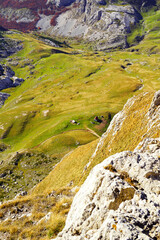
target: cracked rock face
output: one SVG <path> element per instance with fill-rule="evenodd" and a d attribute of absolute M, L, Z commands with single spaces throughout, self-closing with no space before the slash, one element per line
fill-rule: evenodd
<path fill-rule="evenodd" d="M 94 2 L 90 0 L 86 0 L 78 1 L 74 2 L 77 4 L 77 7 L 73 8 L 66 12 L 61 14 L 56 20 L 56 24 L 51 31 L 53 34 L 60 35 L 66 37 L 76 37 L 83 38 L 88 41 L 93 42 L 97 41 L 96 49 L 107 49 L 111 48 L 122 47 L 122 48 L 126 47 L 126 35 L 130 30 L 131 26 L 138 22 L 141 17 L 135 9 L 131 5 L 119 6 L 112 4 L 106 5 L 106 1 L 98 1 Z"/>
<path fill-rule="evenodd" d="M 22 31 L 39 29 L 40 30 L 57 36 L 82 38 L 87 41 L 94 43 L 94 48 L 100 50 L 120 47 L 124 49 L 127 45 L 126 38 L 127 33 L 131 31 L 132 26 L 134 25 L 142 18 L 141 11 L 151 6 L 156 5 L 156 0 L 114 0 L 41 0 L 20 0 L 22 1 L 14 0 L 1 0 L 0 5 L 0 15 L 1 25 L 6 28 L 13 29 L 17 29 Z"/>
<path fill-rule="evenodd" d="M 59 234 L 56 240 L 84 240 L 86 239 L 95 240 L 124 239 L 122 240 L 133 239 L 159 239 L 160 235 L 160 168 L 160 139 L 150 139 L 148 138 L 138 145 L 134 152 L 127 151 L 118 153 L 108 158 L 94 168 L 81 188 L 75 197 L 68 216 L 64 230 Z"/>
<path fill-rule="evenodd" d="M 155 110 L 158 108 L 160 109 L 160 90 L 156 92 L 154 96 L 154 98 L 151 104 L 151 106 L 149 110 L 149 115 L 151 118 L 153 114 L 154 115 Z"/>
<path fill-rule="evenodd" d="M 131 1 L 126 1 L 120 2 L 117 0 L 98 0 L 94 1 L 90 0 L 40 0 L 34 2 L 30 0 L 23 1 L 13 0 L 8 1 L 2 0 L 0 4 L 0 18 L 2 26 L 8 28 L 14 28 L 22 31 L 39 29 L 42 31 L 46 31 L 54 35 L 66 37 L 71 37 L 82 38 L 88 42 L 93 42 L 95 48 L 100 50 L 120 47 L 124 48 L 127 46 L 126 39 L 126 34 L 130 31 L 132 26 L 141 19 L 140 10 L 136 3 Z M 143 1 L 141 1 L 138 6 L 142 5 Z"/>

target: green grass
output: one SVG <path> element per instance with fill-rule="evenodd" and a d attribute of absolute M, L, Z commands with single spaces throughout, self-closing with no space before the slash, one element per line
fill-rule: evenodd
<path fill-rule="evenodd" d="M 160 49 L 159 27 L 160 11 L 151 10 L 149 13 L 145 13 L 142 27 L 138 26 L 127 39 L 131 45 L 136 45 L 128 49 L 109 53 L 92 51 L 83 43 L 69 41 L 70 48 L 60 40 L 60 49 L 64 53 L 54 53 L 56 49 L 39 40 L 46 37 L 32 34 L 22 34 L 17 31 L 13 34 L 9 34 L 8 37 L 19 40 L 19 35 L 23 43 L 23 49 L 6 60 L 7 65 L 11 66 L 19 77 L 25 78 L 25 82 L 19 87 L 5 90 L 3 91 L 12 94 L 0 110 L 0 134 L 1 138 L 0 145 L 1 150 L 0 157 L 1 174 L 0 183 L 3 187 L 0 194 L 1 200 L 13 197 L 21 191 L 33 189 L 30 195 L 5 203 L 1 206 L 0 217 L 4 217 L 8 211 L 15 212 L 15 205 L 20 209 L 32 209 L 32 217 L 25 217 L 14 221 L 8 220 L 0 224 L 0 233 L 5 232 L 13 239 L 23 238 L 38 239 L 46 239 L 53 238 L 63 227 L 73 195 L 69 189 L 82 185 L 92 168 L 110 155 L 125 150 L 133 150 L 144 137 L 159 137 L 159 131 L 156 125 L 146 134 L 147 119 L 145 115 L 150 105 L 154 91 L 160 89 L 159 49 Z M 112 135 L 113 131 L 106 137 L 103 147 L 97 152 L 96 156 L 92 158 L 99 140 L 98 136 L 105 132 L 112 117 L 123 108 L 123 106 L 130 97 L 142 93 L 136 100 L 132 108 L 126 110 L 127 117 L 118 134 Z M 48 223 L 42 221 L 39 225 L 34 224 L 50 211 L 53 213 Z M 103 125 L 94 121 L 95 116 L 101 118 L 102 114 L 107 122 Z M 137 45 L 135 37 L 145 35 L 143 40 Z M 144 101 L 142 92 L 149 92 Z M 76 120 L 78 124 L 72 124 L 70 120 Z M 85 167 L 91 160 L 89 168 Z M 14 66 L 15 60 L 19 65 Z"/>
<path fill-rule="evenodd" d="M 140 51 L 149 55 L 159 53 L 160 51 L 160 33 L 159 35 L 160 28 L 159 24 L 160 18 L 160 10 L 157 11 L 157 10 L 153 8 L 149 11 L 142 14 L 143 15 L 143 19 L 134 29 L 132 33 L 128 35 L 128 42 L 132 47 L 132 45 L 136 45 L 138 43 L 137 39 L 142 37 L 143 36 L 144 37 L 144 41 L 139 42 L 141 43 L 134 49 L 139 49 Z"/>
<path fill-rule="evenodd" d="M 153 92 L 149 92 L 146 94 L 140 94 L 134 99 L 133 103 L 130 107 L 126 106 L 124 110 L 125 116 L 123 123 L 117 132 L 114 131 L 115 125 L 117 125 L 117 122 L 103 139 L 103 143 L 101 147 L 99 147 L 93 158 L 97 144 L 99 140 L 94 141 L 78 148 L 65 157 L 63 159 L 42 182 L 37 185 L 32 192 L 32 197 L 40 192 L 44 194 L 48 194 L 54 190 L 68 186 L 72 181 L 72 187 L 79 186 L 83 183 L 93 167 L 108 157 L 116 153 L 129 150 L 133 151 L 140 142 L 145 138 L 153 138 L 160 137 L 160 130 L 158 126 L 160 120 L 157 121 L 157 125 L 153 125 L 152 127 L 148 129 L 148 118 L 147 114 L 151 104 L 154 94 Z"/>
<path fill-rule="evenodd" d="M 100 135 L 106 130 L 109 124 L 108 113 L 113 117 L 115 113 L 121 110 L 128 98 L 140 92 L 158 90 L 160 86 L 159 78 L 160 72 L 158 65 L 159 58 L 157 53 L 153 56 L 148 54 L 148 50 L 143 52 L 143 48 L 147 49 L 146 45 L 147 37 L 137 47 L 145 46 L 138 52 L 133 52 L 129 49 L 125 51 L 119 51 L 108 53 L 100 52 L 96 54 L 92 51 L 86 50 L 84 47 L 81 53 L 76 45 L 69 47 L 62 45 L 59 49 L 66 53 L 52 53 L 54 48 L 45 44 L 32 34 L 21 34 L 21 39 L 24 46 L 22 50 L 7 59 L 6 63 L 12 67 L 16 73 L 16 76 L 24 78 L 25 82 L 19 87 L 6 90 L 12 94 L 0 111 L 0 135 L 3 143 L 10 147 L 0 155 L 3 160 L 2 169 L 8 167 L 14 153 L 17 152 L 36 152 L 33 157 L 35 163 L 37 160 L 37 151 L 42 152 L 59 161 L 65 154 L 79 146 L 91 142 L 97 138 L 93 133 L 94 132 Z M 102 126 L 94 122 L 94 116 L 105 116 L 106 121 L 106 125 Z M 46 176 L 54 161 L 47 166 L 42 167 L 44 172 L 38 179 L 42 179 Z M 19 39 L 19 31 L 9 35 L 7 36 L 14 39 Z M 149 16 L 146 16 L 146 23 L 150 29 Z M 72 124 L 70 120 L 76 120 L 79 124 Z M 28 176 L 26 173 L 25 181 L 29 181 Z M 17 66 L 13 66 L 15 61 L 19 62 Z M 151 17 L 158 19 L 157 15 Z M 143 89 L 138 90 L 143 85 Z M 124 70 L 121 65 L 126 67 Z M 16 187 L 14 189 L 16 194 Z"/>
<path fill-rule="evenodd" d="M 16 73 L 16 76 L 24 78 L 25 82 L 20 87 L 5 90 L 11 94 L 5 104 L 0 110 L 0 134 L 2 144 L 9 146 L 5 151 L 0 154 L 3 160 L 2 169 L 8 165 L 12 156 L 15 152 L 42 152 L 51 157 L 56 158 L 58 162 L 65 154 L 79 146 L 91 142 L 97 138 L 95 134 L 101 135 L 107 128 L 109 124 L 108 113 L 112 116 L 116 113 L 121 110 L 128 98 L 141 92 L 158 90 L 160 87 L 159 49 L 160 45 L 159 38 L 159 27 L 160 11 L 151 10 L 150 12 L 144 14 L 144 21 L 141 27 L 136 28 L 129 37 L 132 44 L 137 34 L 145 34 L 144 39 L 138 45 L 122 51 L 117 51 L 108 53 L 100 52 L 95 53 L 84 46 L 69 40 L 69 47 L 60 41 L 58 50 L 64 53 L 55 53 L 56 48 L 51 47 L 40 40 L 49 37 L 30 34 L 23 34 L 17 32 L 7 35 L 13 39 L 19 39 L 20 35 L 23 43 L 23 49 L 6 60 L 6 63 L 12 67 Z M 107 122 L 102 126 L 94 121 L 95 116 L 101 117 L 103 115 Z M 79 124 L 72 124 L 70 120 L 76 120 Z M 45 172 L 42 178 L 48 174 L 48 167 Z M 19 65 L 14 65 L 15 60 Z M 35 154 L 35 162 L 37 158 Z"/>

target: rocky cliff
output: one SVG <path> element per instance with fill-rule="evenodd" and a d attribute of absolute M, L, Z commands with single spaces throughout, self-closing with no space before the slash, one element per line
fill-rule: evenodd
<path fill-rule="evenodd" d="M 0 20 L 2 25 L 7 28 L 13 28 L 25 31 L 38 29 L 39 30 L 44 31 L 57 36 L 82 38 L 87 41 L 94 43 L 96 49 L 106 49 L 119 47 L 123 48 L 127 46 L 126 35 L 130 32 L 132 27 L 141 19 L 141 11 L 156 4 L 155 0 L 149 1 L 133 1 L 129 0 L 123 1 L 116 0 L 112 1 L 102 0 L 98 0 L 94 1 L 90 0 L 48 0 L 35 1 L 27 0 L 23 1 L 13 0 L 5 1 L 7 0 L 0 0 Z"/>
<path fill-rule="evenodd" d="M 160 190 L 160 184 L 159 186 L 160 174 L 159 169 L 160 139 L 145 139 L 133 152 L 127 151 L 116 154 L 108 158 L 94 168 L 76 196 L 73 203 L 67 219 L 66 225 L 63 231 L 56 239 L 59 240 L 70 240 L 74 239 L 79 240 L 90 239 L 94 240 L 125 239 L 159 239 L 160 235 L 159 222 L 160 216 L 159 206 L 160 200 L 159 196 Z"/>
<path fill-rule="evenodd" d="M 68 216 L 64 230 L 59 234 L 56 240 L 75 240 L 90 239 L 94 240 L 121 239 L 125 240 L 130 239 L 160 239 L 160 210 L 160 194 L 160 138 L 146 138 L 132 151 L 125 151 L 111 156 L 98 165 L 93 169 L 85 182 L 75 197 Z M 159 130 L 160 108 L 160 92 L 157 92 L 154 97 L 146 117 L 150 118 L 148 132 L 156 126 Z M 125 111 L 125 107 L 122 112 L 116 115 L 109 128 L 103 137 L 104 139 L 111 130 L 114 131 L 113 138 L 117 131 L 120 132 L 124 121 L 120 121 L 120 115 L 122 116 Z M 127 104 L 127 106 L 135 105 L 133 97 Z"/>

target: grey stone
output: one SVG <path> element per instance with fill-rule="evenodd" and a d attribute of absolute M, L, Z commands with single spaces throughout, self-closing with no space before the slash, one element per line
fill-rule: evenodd
<path fill-rule="evenodd" d="M 96 240 L 103 239 L 101 240 L 120 239 L 124 240 L 131 239 L 149 239 L 153 239 L 157 237 L 159 233 L 160 220 L 159 218 L 160 196 L 160 187 L 158 175 L 154 179 L 145 177 L 148 172 L 158 173 L 159 163 L 157 148 L 160 150 L 160 139 L 148 139 L 146 144 L 146 140 L 140 144 L 145 146 L 142 151 L 135 150 L 134 152 L 127 151 L 113 155 L 108 158 L 94 168 L 81 188 L 75 197 L 68 215 L 64 230 L 59 234 L 56 240 L 78 240 L 85 239 Z M 149 145 L 152 141 L 158 147 L 151 153 L 148 151 L 147 142 Z M 116 171 L 112 171 L 108 166 L 112 166 Z M 122 177 L 122 173 L 126 173 L 126 178 Z M 140 158 L 140 162 L 136 160 Z"/>
<path fill-rule="evenodd" d="M 141 19 L 141 15 L 137 12 L 133 6 L 129 4 L 121 5 L 116 5 L 117 1 L 112 1 L 98 0 L 94 1 L 90 0 L 58 0 L 54 1 L 48 1 L 48 3 L 54 4 L 59 7 L 68 5 L 70 6 L 67 11 L 59 15 L 56 19 L 56 25 L 51 27 L 50 22 L 50 16 L 41 16 L 41 17 L 37 24 L 37 27 L 41 27 L 42 31 L 46 30 L 55 35 L 66 37 L 73 37 L 82 38 L 88 42 L 94 43 L 94 48 L 100 50 L 113 48 L 120 47 L 125 48 L 127 45 L 126 38 L 126 34 L 131 31 L 131 26 L 137 23 Z M 73 2 L 77 5 L 71 7 Z"/>
<path fill-rule="evenodd" d="M 9 88 L 16 87 L 20 85 L 24 82 L 24 79 L 16 77 L 15 74 L 15 72 L 9 67 L 5 65 L 1 65 L 0 63 L 0 90 L 6 89 Z M 0 92 L 0 107 L 4 104 L 6 99 L 11 95 L 7 93 L 4 93 Z"/>

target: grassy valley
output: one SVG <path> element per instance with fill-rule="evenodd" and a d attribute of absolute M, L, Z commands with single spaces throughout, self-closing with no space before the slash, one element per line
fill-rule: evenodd
<path fill-rule="evenodd" d="M 74 195 L 86 178 L 93 167 L 110 155 L 125 150 L 133 150 L 144 137 L 159 137 L 159 131 L 156 127 L 147 132 L 147 121 L 144 116 L 148 111 L 155 91 L 160 89 L 160 67 L 159 63 L 160 41 L 159 31 L 160 11 L 152 10 L 144 15 L 144 19 L 140 26 L 136 27 L 128 37 L 130 48 L 108 52 L 99 51 L 93 51 L 91 46 L 87 46 L 82 42 L 76 43 L 67 39 L 63 41 L 34 33 L 27 34 L 16 31 L 4 33 L 6 37 L 16 40 L 22 39 L 23 49 L 2 61 L 14 70 L 17 76 L 25 80 L 21 86 L 14 88 L 3 90 L 11 95 L 0 110 L 0 146 L 1 150 L 0 154 L 1 162 L 0 177 L 1 191 L 0 195 L 1 201 L 11 199 L 20 193 L 28 192 L 28 196 L 20 196 L 13 200 L 4 203 L 0 206 L 1 210 L 0 236 L 5 239 L 49 239 L 55 236 L 63 228 L 68 211 Z M 114 115 L 121 110 L 128 99 L 135 95 L 139 95 L 131 109 L 126 109 L 127 116 L 119 134 L 113 137 L 112 132 L 107 137 L 101 149 L 93 156 L 101 136 L 107 129 Z M 49 40 L 60 46 L 53 47 L 45 41 Z M 143 36 L 143 40 L 137 43 L 137 38 Z M 144 102 L 143 97 L 144 92 L 148 92 Z M 49 213 L 48 221 L 44 217 Z M 99 121 L 94 121 L 97 115 Z"/>

